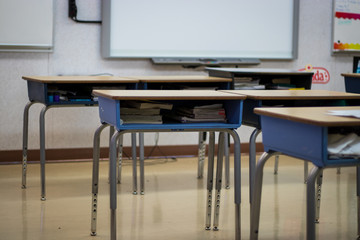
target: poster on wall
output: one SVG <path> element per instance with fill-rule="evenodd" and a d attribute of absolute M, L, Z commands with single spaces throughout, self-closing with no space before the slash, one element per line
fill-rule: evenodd
<path fill-rule="evenodd" d="M 360 52 L 360 0 L 333 0 L 333 27 L 332 52 Z"/>

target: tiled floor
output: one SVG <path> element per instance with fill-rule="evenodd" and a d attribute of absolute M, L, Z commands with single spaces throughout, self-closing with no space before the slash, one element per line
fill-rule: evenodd
<path fill-rule="evenodd" d="M 108 170 L 108 161 L 102 161 L 100 175 L 97 237 L 90 236 L 91 183 L 92 162 L 70 163 L 51 163 L 46 165 L 46 173 L 47 201 L 40 201 L 39 164 L 28 164 L 27 189 L 21 189 L 21 165 L 0 165 L 0 240 L 58 240 L 81 239 L 92 240 L 109 239 L 110 232 L 109 221 L 109 203 L 107 178 Z M 122 182 L 119 187 L 117 219 L 118 239 L 136 240 L 147 239 L 165 240 L 229 239 L 234 239 L 234 215 L 233 188 L 222 191 L 222 199 L 219 231 L 205 231 L 206 173 L 204 179 L 196 179 L 197 167 L 196 158 L 184 158 L 180 159 L 165 159 L 146 160 L 146 192 L 144 196 L 131 194 L 131 166 L 129 160 L 124 163 Z M 280 156 L 279 175 L 273 175 L 273 162 L 271 159 L 265 168 L 260 230 L 260 239 L 305 239 L 305 186 L 303 182 L 303 162 Z M 317 225 L 318 239 L 328 240 L 335 239 L 355 239 L 357 234 L 355 168 L 343 168 L 338 176 L 335 169 L 325 170 L 322 192 L 320 223 Z M 242 156 L 242 239 L 249 239 L 248 167 L 247 156 Z"/>

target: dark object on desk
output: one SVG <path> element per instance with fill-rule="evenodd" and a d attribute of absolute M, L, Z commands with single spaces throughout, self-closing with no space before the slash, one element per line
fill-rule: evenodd
<path fill-rule="evenodd" d="M 354 56 L 353 61 L 353 73 L 360 73 L 360 56 Z"/>

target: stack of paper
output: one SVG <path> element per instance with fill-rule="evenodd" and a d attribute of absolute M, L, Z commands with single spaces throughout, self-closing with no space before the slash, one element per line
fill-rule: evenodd
<path fill-rule="evenodd" d="M 147 102 L 141 101 L 127 101 L 123 103 L 120 109 L 120 117 L 123 124 L 162 124 L 163 122 L 161 113 L 161 109 L 168 109 L 166 110 L 172 109 L 172 104 L 164 103 L 160 102 L 146 101 Z"/>
<path fill-rule="evenodd" d="M 360 138 L 357 134 L 353 133 L 351 133 L 346 135 L 338 134 L 329 134 L 328 139 L 328 153 L 330 158 L 360 158 Z"/>
<path fill-rule="evenodd" d="M 261 89 L 265 89 L 265 86 L 263 85 L 259 85 L 260 80 L 258 78 L 244 77 L 236 77 L 238 78 L 234 78 L 234 89 L 237 90 L 252 90 Z"/>
<path fill-rule="evenodd" d="M 211 105 L 207 105 L 188 107 L 177 107 L 171 114 L 167 116 L 175 120 L 179 121 L 183 123 L 200 122 L 226 122 L 226 114 L 222 104 L 213 104 Z"/>

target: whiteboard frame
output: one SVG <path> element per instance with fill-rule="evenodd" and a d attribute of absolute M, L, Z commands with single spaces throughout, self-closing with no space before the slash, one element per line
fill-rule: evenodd
<path fill-rule="evenodd" d="M 5 44 L 1 44 L 0 42 L 0 52 L 43 52 L 48 53 L 53 52 L 54 44 L 54 33 L 55 17 L 54 15 L 55 11 L 54 0 L 48 0 L 52 2 L 51 3 L 52 10 L 51 15 L 52 20 L 51 33 L 51 44 L 35 44 L 37 43 L 31 44 L 20 44 L 16 43 L 12 44 L 13 43 Z"/>
<path fill-rule="evenodd" d="M 111 0 L 102 0 L 102 22 L 101 51 L 103 58 L 114 59 L 142 59 L 155 58 L 160 56 L 140 56 L 142 55 L 134 56 L 113 56 L 111 52 L 111 41 L 110 37 L 111 25 L 110 19 L 111 19 Z M 299 4 L 300 0 L 292 0 L 294 5 L 292 16 L 293 17 L 292 36 L 292 48 L 291 52 L 290 57 L 256 57 L 257 59 L 276 60 L 292 60 L 297 59 L 298 55 L 298 49 L 299 27 Z M 247 56 L 233 57 L 236 58 L 251 58 L 253 57 Z M 174 55 L 173 58 L 179 58 L 179 56 Z M 224 58 L 232 58 L 228 56 L 224 56 Z M 202 56 L 197 56 L 200 58 L 205 58 Z M 188 58 L 193 58 L 192 56 L 188 56 Z M 170 56 L 163 56 L 168 58 Z M 218 56 L 214 58 L 219 58 Z"/>

